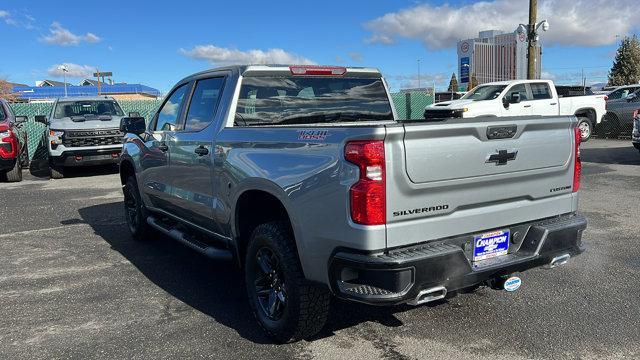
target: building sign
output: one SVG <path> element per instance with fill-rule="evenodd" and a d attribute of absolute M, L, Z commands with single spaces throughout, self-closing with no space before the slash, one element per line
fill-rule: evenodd
<path fill-rule="evenodd" d="M 460 58 L 460 82 L 463 83 L 469 83 L 470 79 L 469 77 L 470 67 L 470 58 L 468 57 L 464 57 Z"/>
<path fill-rule="evenodd" d="M 519 33 L 518 37 L 520 42 L 525 42 L 526 38 L 526 35 L 523 33 Z"/>
<path fill-rule="evenodd" d="M 469 50 L 469 43 L 465 41 L 466 42 L 462 42 L 460 49 L 462 53 L 467 53 Z"/>

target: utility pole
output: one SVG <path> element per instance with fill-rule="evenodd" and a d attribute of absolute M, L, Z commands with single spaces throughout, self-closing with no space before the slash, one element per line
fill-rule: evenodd
<path fill-rule="evenodd" d="M 530 0 L 529 9 L 529 23 L 527 27 L 528 39 L 528 68 L 527 75 L 528 79 L 535 79 L 536 75 L 537 39 L 536 29 L 537 15 L 537 0 Z"/>

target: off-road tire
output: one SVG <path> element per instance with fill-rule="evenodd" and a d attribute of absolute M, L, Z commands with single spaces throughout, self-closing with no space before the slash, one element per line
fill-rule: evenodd
<path fill-rule="evenodd" d="M 64 169 L 63 167 L 49 166 L 50 174 L 51 179 L 63 179 L 64 177 Z"/>
<path fill-rule="evenodd" d="M 22 165 L 20 160 L 16 159 L 14 166 L 12 169 L 2 174 L 1 178 L 3 179 L 1 180 L 5 180 L 8 182 L 18 182 L 22 181 L 23 177 L 22 176 Z"/>
<path fill-rule="evenodd" d="M 581 142 L 585 142 L 589 140 L 591 137 L 593 133 L 593 125 L 590 119 L 583 117 L 579 117 L 578 120 L 578 127 L 581 133 Z"/>
<path fill-rule="evenodd" d="M 133 240 L 140 241 L 148 239 L 152 236 L 154 229 L 147 223 L 148 213 L 142 201 L 137 184 L 137 182 L 134 176 L 129 176 L 126 181 L 123 187 L 125 219 Z"/>
<path fill-rule="evenodd" d="M 250 306 L 258 322 L 269 337 L 280 343 L 288 343 L 310 338 L 318 333 L 323 327 L 327 318 L 331 297 L 330 293 L 327 288 L 311 283 L 305 279 L 299 260 L 293 236 L 287 222 L 269 222 L 256 227 L 252 234 L 248 247 L 244 264 L 246 285 Z M 278 266 L 281 270 L 286 296 L 286 302 L 280 318 L 276 320 L 270 319 L 260 304 L 258 299 L 256 285 L 258 265 L 257 258 L 258 252 L 265 248 L 270 250 L 278 261 Z"/>

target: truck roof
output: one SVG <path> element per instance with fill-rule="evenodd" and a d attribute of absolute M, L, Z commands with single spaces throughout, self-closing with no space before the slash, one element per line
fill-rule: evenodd
<path fill-rule="evenodd" d="M 516 80 L 502 81 L 496 82 L 484 83 L 477 86 L 490 85 L 510 85 L 516 83 L 522 83 L 551 82 L 551 80 L 539 79 L 535 79 L 531 80 L 527 79 L 524 79 L 520 80 Z"/>
<path fill-rule="evenodd" d="M 76 97 L 67 97 L 57 98 L 56 101 L 91 101 L 110 100 L 116 100 L 112 97 L 108 96 L 78 96 Z"/>
<path fill-rule="evenodd" d="M 290 67 L 306 67 L 329 68 L 344 68 L 347 72 L 344 74 L 375 76 L 381 77 L 382 76 L 380 72 L 377 68 L 363 67 L 348 67 L 328 65 L 308 65 L 286 64 L 271 64 L 269 65 L 233 65 L 205 70 L 197 73 L 196 73 L 184 78 L 183 81 L 192 77 L 204 75 L 209 73 L 213 73 L 221 71 L 231 71 L 239 73 L 241 75 L 245 75 L 259 73 L 281 73 L 283 72 L 290 73 Z"/>

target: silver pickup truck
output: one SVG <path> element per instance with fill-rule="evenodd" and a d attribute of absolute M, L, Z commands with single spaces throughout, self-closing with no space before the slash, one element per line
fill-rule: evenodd
<path fill-rule="evenodd" d="M 126 133 L 120 168 L 127 222 L 134 239 L 152 239 L 158 231 L 213 259 L 234 259 L 244 271 L 249 302 L 260 325 L 276 341 L 287 342 L 309 337 L 321 330 L 328 315 L 331 296 L 374 305 L 423 304 L 484 285 L 513 292 L 522 284 L 517 272 L 541 266 L 556 267 L 584 251 L 580 236 L 588 223 L 577 212 L 581 165 L 579 155 L 580 134 L 575 116 L 411 120 L 397 120 L 385 81 L 377 69 L 309 66 L 234 66 L 197 73 L 178 82 L 148 125 L 143 118 L 126 117 L 120 128 Z"/>
<path fill-rule="evenodd" d="M 63 178 L 66 168 L 71 167 L 114 164 L 118 163 L 122 145 L 123 134 L 119 131 L 119 126 L 124 115 L 123 110 L 114 98 L 103 96 L 97 97 L 69 97 L 57 99 L 54 103 L 48 116 L 44 115 L 35 116 L 35 121 L 48 126 L 42 138 L 48 149 L 49 167 L 51 178 L 58 179 Z"/>

